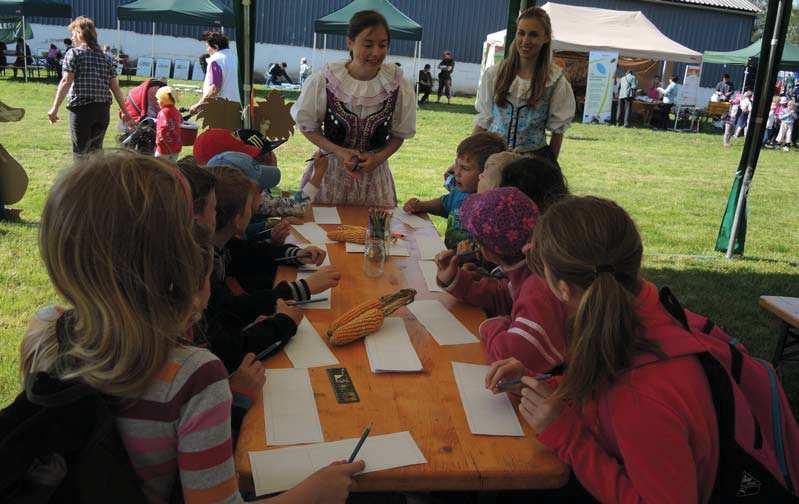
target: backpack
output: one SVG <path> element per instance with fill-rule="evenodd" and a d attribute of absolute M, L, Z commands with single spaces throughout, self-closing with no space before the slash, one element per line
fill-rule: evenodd
<path fill-rule="evenodd" d="M 10 405 L 0 412 L 0 501 L 31 504 L 48 502 L 69 503 L 141 503 L 146 501 L 116 427 L 111 398 L 81 382 L 59 380 L 46 373 L 37 373 L 26 378 L 25 388 Z M 60 342 L 65 316 L 61 315 L 56 324 Z"/>
<path fill-rule="evenodd" d="M 799 428 L 773 366 L 767 361 L 751 356 L 741 342 L 733 338 L 707 318 L 684 309 L 668 288 L 664 287 L 660 292 L 661 305 L 695 338 L 685 350 L 666 352 L 669 357 L 694 354 L 701 365 L 710 386 L 719 429 L 720 457 L 711 502 L 799 502 Z M 599 401 L 599 415 L 609 421 L 609 407 L 606 401 Z M 659 357 L 654 357 L 640 365 L 657 361 Z M 612 442 L 616 444 L 613 432 L 609 432 Z"/>

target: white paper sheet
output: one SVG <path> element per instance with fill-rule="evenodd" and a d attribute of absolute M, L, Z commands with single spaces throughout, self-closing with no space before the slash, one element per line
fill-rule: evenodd
<path fill-rule="evenodd" d="M 334 241 L 327 238 L 326 231 L 315 222 L 310 222 L 299 225 L 292 225 L 293 229 L 304 237 L 310 244 L 316 244 L 333 243 Z"/>
<path fill-rule="evenodd" d="M 422 228 L 432 224 L 428 221 L 416 215 L 405 212 L 401 207 L 397 207 L 394 211 L 393 214 L 396 218 L 405 224 L 415 229 Z"/>
<path fill-rule="evenodd" d="M 336 208 L 334 207 L 315 207 L 311 210 L 313 210 L 314 221 L 318 224 L 342 224 L 341 220 Z"/>
<path fill-rule="evenodd" d="M 358 441 L 358 437 L 339 441 L 302 446 L 292 447 L 249 453 L 256 495 L 260 496 L 272 493 L 288 490 L 318 470 L 337 460 L 348 459 Z M 399 467 L 428 463 L 408 431 L 384 435 L 368 436 L 356 458 L 365 461 L 366 465 L 362 473 L 366 473 Z"/>
<path fill-rule="evenodd" d="M 395 256 L 408 257 L 410 256 L 410 252 L 407 246 L 403 244 L 399 243 L 393 243 L 390 246 L 389 256 Z M 347 253 L 363 253 L 366 245 L 347 242 L 345 245 L 345 249 Z"/>
<path fill-rule="evenodd" d="M 267 444 L 271 446 L 307 443 L 319 443 L 324 441 L 323 434 L 309 374 L 307 369 L 266 369 L 266 383 L 263 388 L 263 402 Z"/>
<path fill-rule="evenodd" d="M 494 394 L 485 387 L 485 376 L 491 366 L 452 362 L 453 371 L 467 419 L 470 431 L 475 434 L 524 437 L 524 434 L 515 411 L 509 399 L 506 394 Z"/>
<path fill-rule="evenodd" d="M 325 244 L 316 245 L 323 250 L 325 250 L 326 254 L 325 258 L 320 266 L 316 266 L 315 264 L 305 264 L 298 267 L 298 271 L 304 272 L 311 271 L 309 272 L 317 271 L 321 267 L 327 266 L 331 265 L 329 252 Z"/>
<path fill-rule="evenodd" d="M 411 312 L 427 330 L 439 345 L 453 345 L 471 343 L 475 343 L 479 341 L 465 326 L 437 300 L 417 300 L 408 305 L 408 308 Z"/>
<path fill-rule="evenodd" d="M 422 365 L 408 335 L 403 319 L 396 317 L 385 318 L 382 329 L 365 337 L 365 346 L 371 370 L 375 373 L 388 372 L 417 372 L 423 369 Z"/>
<path fill-rule="evenodd" d="M 416 238 L 420 252 L 421 260 L 434 260 L 436 255 L 441 251 L 446 250 L 446 246 L 439 236 L 421 235 L 417 235 Z"/>
<path fill-rule="evenodd" d="M 303 309 L 331 309 L 332 305 L 332 288 L 331 288 L 319 293 L 311 295 L 310 300 L 317 300 L 327 298 L 323 301 L 320 301 L 298 305 Z M 303 279 L 313 274 L 313 271 L 298 271 L 297 276 L 297 280 Z"/>
<path fill-rule="evenodd" d="M 311 323 L 305 317 L 299 325 L 295 336 L 291 338 L 284 348 L 287 355 L 295 368 L 308 368 L 329 366 L 340 363 L 327 345 L 321 338 Z"/>
<path fill-rule="evenodd" d="M 429 291 L 432 292 L 445 292 L 442 288 L 438 286 L 436 279 L 437 273 L 437 267 L 435 261 L 419 261 L 418 263 L 421 270 Z"/>

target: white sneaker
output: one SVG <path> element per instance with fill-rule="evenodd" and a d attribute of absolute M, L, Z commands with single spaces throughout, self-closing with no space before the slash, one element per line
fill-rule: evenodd
<path fill-rule="evenodd" d="M 790 150 L 788 146 L 787 145 L 783 147 L 783 150 L 787 152 Z"/>

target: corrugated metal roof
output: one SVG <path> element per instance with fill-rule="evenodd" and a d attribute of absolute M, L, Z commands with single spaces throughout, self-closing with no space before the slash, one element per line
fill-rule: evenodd
<path fill-rule="evenodd" d="M 758 6 L 747 0 L 661 0 L 667 2 L 690 4 L 705 7 L 710 7 L 728 10 L 756 13 L 760 12 L 761 10 Z"/>

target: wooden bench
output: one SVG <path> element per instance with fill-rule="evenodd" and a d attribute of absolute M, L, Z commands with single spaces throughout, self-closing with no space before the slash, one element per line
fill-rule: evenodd
<path fill-rule="evenodd" d="M 799 298 L 779 296 L 760 296 L 759 301 L 760 307 L 772 313 L 780 319 L 782 326 L 780 335 L 778 339 L 772 363 L 775 368 L 779 369 L 780 365 L 789 362 L 799 363 Z"/>

